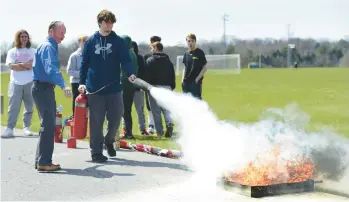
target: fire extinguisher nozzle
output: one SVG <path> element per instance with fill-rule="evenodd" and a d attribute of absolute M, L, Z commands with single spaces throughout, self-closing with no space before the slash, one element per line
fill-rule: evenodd
<path fill-rule="evenodd" d="M 153 86 L 145 81 L 141 79 L 137 78 L 134 80 L 134 85 L 135 85 L 143 90 L 147 92 L 151 91 L 150 90 Z"/>

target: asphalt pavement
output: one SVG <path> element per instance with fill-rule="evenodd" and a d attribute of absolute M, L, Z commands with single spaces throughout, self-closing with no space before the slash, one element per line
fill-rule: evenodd
<path fill-rule="evenodd" d="M 67 148 L 66 143 L 55 143 L 53 162 L 61 164 L 63 170 L 53 173 L 43 173 L 34 169 L 34 162 L 37 140 L 37 135 L 31 136 L 25 136 L 21 130 L 15 130 L 15 138 L 1 138 L 1 201 L 58 201 L 85 200 L 97 201 L 208 201 L 254 201 L 255 199 L 225 191 L 219 187 L 201 186 L 195 178 L 195 174 L 189 171 L 181 164 L 179 160 L 171 159 L 139 152 L 124 150 L 119 151 L 116 157 L 103 164 L 91 162 L 89 146 L 88 142 L 78 141 L 76 149 Z M 349 199 L 323 193 L 310 193 L 308 194 L 266 198 L 261 200 L 284 201 L 290 199 L 322 201 L 349 201 Z M 2 134 L 5 127 L 1 127 Z"/>

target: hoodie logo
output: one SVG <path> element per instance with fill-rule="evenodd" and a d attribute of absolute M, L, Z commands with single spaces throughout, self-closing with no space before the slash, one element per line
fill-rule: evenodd
<path fill-rule="evenodd" d="M 95 46 L 96 50 L 95 49 L 95 54 L 100 54 L 102 50 L 104 56 L 106 50 L 107 54 L 108 54 L 112 53 L 111 46 L 112 48 L 112 44 L 111 43 L 107 43 L 106 46 L 101 46 L 100 44 L 96 44 Z"/>

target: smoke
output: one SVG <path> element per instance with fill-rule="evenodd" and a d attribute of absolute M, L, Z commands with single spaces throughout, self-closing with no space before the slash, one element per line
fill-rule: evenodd
<path fill-rule="evenodd" d="M 309 158 L 315 163 L 317 176 L 339 182 L 344 178 L 348 188 L 349 142 L 341 136 L 334 133 L 326 131 L 318 132 L 308 132 L 306 128 L 311 118 L 305 113 L 298 109 L 297 105 L 293 103 L 282 109 L 277 108 L 273 109 L 268 109 L 262 113 L 258 122 L 250 123 L 231 122 L 219 120 L 209 107 L 207 103 L 196 99 L 186 94 L 175 93 L 165 89 L 157 88 L 152 88 L 150 92 L 160 105 L 170 111 L 173 118 L 176 124 L 176 130 L 180 137 L 178 141 L 184 154 L 181 161 L 195 171 L 200 184 L 208 183 L 215 186 L 217 178 L 221 177 L 224 172 L 236 172 L 247 167 L 250 162 L 254 162 L 257 164 L 263 164 L 269 161 L 275 161 L 275 156 L 267 155 L 277 147 L 280 153 L 277 158 L 278 164 L 277 172 L 284 172 L 284 177 L 288 177 L 284 166 L 286 161 L 293 160 L 298 156 L 303 156 Z"/>

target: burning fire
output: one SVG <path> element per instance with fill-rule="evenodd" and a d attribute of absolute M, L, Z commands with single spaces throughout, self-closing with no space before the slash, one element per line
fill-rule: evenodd
<path fill-rule="evenodd" d="M 226 174 L 225 176 L 225 180 L 243 185 L 254 186 L 265 186 L 273 184 L 290 183 L 302 182 L 313 178 L 315 173 L 315 165 L 308 159 L 304 157 L 298 156 L 292 161 L 286 161 L 285 163 L 281 163 L 279 159 L 280 152 L 279 148 L 275 148 L 269 155 L 265 155 L 264 158 L 258 157 L 256 162 L 250 162 L 248 166 L 239 172 Z M 270 157 L 272 158 L 265 158 Z"/>

